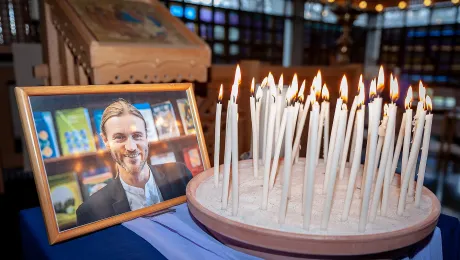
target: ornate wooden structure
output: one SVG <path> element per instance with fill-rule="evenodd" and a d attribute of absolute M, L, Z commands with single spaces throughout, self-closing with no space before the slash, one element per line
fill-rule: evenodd
<path fill-rule="evenodd" d="M 134 1 L 110 0 L 97 1 L 85 0 L 46 0 L 44 4 L 44 38 L 43 42 L 45 64 L 35 67 L 35 74 L 45 79 L 45 85 L 73 85 L 123 83 L 136 83 L 196 81 L 204 83 L 207 79 L 207 71 L 211 64 L 211 51 L 204 41 L 191 31 L 179 20 L 171 15 L 168 10 L 159 2 L 155 0 Z"/>

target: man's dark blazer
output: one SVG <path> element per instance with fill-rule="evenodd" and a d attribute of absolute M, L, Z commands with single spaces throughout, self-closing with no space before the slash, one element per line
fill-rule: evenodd
<path fill-rule="evenodd" d="M 128 200 L 120 180 L 119 176 L 110 182 L 104 187 L 89 197 L 87 201 L 80 205 L 76 212 L 78 226 L 90 223 L 131 211 Z M 155 181 L 161 193 L 161 195 L 164 201 L 185 195 L 187 183 L 192 179 L 192 175 L 188 168 L 182 163 L 166 163 L 168 164 L 154 165 L 154 166 L 147 164 L 150 168 Z"/>

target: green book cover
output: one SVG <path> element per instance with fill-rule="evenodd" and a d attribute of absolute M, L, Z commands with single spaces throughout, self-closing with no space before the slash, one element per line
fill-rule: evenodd
<path fill-rule="evenodd" d="M 59 228 L 59 230 L 62 230 L 74 227 L 76 224 L 76 210 L 82 203 L 82 197 L 76 174 L 75 172 L 67 172 L 65 173 L 49 176 L 48 179 L 50 190 L 51 198 L 52 202 Z"/>
<path fill-rule="evenodd" d="M 80 107 L 81 108 L 58 110 L 55 113 L 56 124 L 58 129 L 59 137 L 62 153 L 64 155 L 76 154 L 86 152 L 95 152 L 96 150 L 95 142 L 91 126 L 89 114 L 87 109 Z"/>

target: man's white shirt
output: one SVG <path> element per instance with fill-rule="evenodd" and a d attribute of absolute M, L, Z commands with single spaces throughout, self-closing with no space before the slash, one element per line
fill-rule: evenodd
<path fill-rule="evenodd" d="M 135 187 L 130 185 L 123 181 L 120 175 L 120 180 L 121 182 L 128 200 L 131 211 L 137 210 L 145 207 L 150 206 L 163 201 L 160 190 L 156 184 L 154 178 L 150 169 L 149 170 L 149 179 L 146 184 L 144 188 Z"/>

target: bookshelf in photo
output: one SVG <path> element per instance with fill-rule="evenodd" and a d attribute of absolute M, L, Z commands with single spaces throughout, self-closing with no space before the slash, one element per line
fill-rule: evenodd
<path fill-rule="evenodd" d="M 48 96 L 34 96 L 30 98 L 33 112 L 36 131 L 55 210 L 60 231 L 74 227 L 76 223 L 76 216 L 75 211 L 81 203 L 116 177 L 116 165 L 109 149 L 105 146 L 100 137 L 101 131 L 100 127 L 102 114 L 107 105 L 119 98 L 123 98 L 135 106 L 142 113 L 147 125 L 147 140 L 150 144 L 146 162 L 152 165 L 173 162 L 184 163 L 193 175 L 203 171 L 204 167 L 193 120 L 185 91 L 181 92 L 161 92 L 139 93 L 70 95 Z"/>

